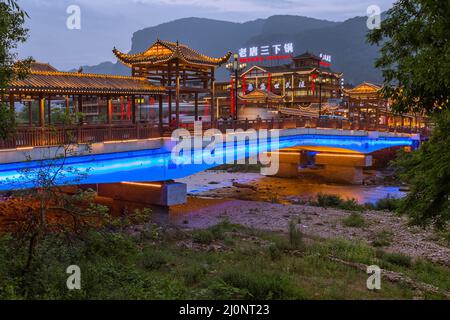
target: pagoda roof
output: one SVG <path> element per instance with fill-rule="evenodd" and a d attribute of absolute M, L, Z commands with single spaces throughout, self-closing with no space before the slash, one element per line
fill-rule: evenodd
<path fill-rule="evenodd" d="M 30 67 L 32 71 L 52 72 L 56 72 L 58 71 L 56 68 L 52 66 L 48 63 L 44 63 L 33 61 Z"/>
<path fill-rule="evenodd" d="M 228 61 L 232 54 L 233 53 L 229 52 L 221 58 L 213 58 L 200 53 L 186 45 L 173 42 L 158 40 L 147 49 L 147 50 L 141 53 L 133 54 L 122 53 L 114 47 L 113 52 L 120 62 L 129 66 L 135 64 L 150 64 L 154 65 L 167 63 L 172 60 L 178 59 L 188 64 L 192 64 L 210 66 L 219 66 Z"/>
<path fill-rule="evenodd" d="M 321 61 L 322 59 L 318 56 L 309 52 L 306 52 L 302 54 L 294 57 L 293 59 L 295 60 L 298 59 L 306 59 L 308 58 L 317 60 Z"/>
<path fill-rule="evenodd" d="M 37 71 L 33 66 L 30 72 L 24 79 L 19 79 L 13 80 L 8 89 L 9 91 L 16 92 L 32 93 L 33 92 L 46 94 L 121 94 L 125 95 L 140 94 L 164 94 L 165 88 L 155 86 L 149 83 L 147 79 L 136 77 L 77 73 L 71 72 L 49 71 Z"/>
<path fill-rule="evenodd" d="M 377 94 L 381 91 L 382 87 L 378 85 L 367 82 L 364 82 L 351 89 L 345 89 L 345 93 L 350 94 Z"/>
<path fill-rule="evenodd" d="M 292 67 L 289 63 L 284 65 L 276 66 L 261 66 L 255 65 L 251 67 L 246 71 L 245 70 L 244 75 L 251 73 L 254 69 L 258 69 L 263 72 L 275 74 L 278 73 L 291 73 L 300 75 L 311 74 L 315 72 L 319 72 L 323 74 L 333 74 L 338 76 L 342 76 L 342 73 L 337 72 L 333 71 L 328 68 L 322 68 L 310 66 L 304 67 Z"/>

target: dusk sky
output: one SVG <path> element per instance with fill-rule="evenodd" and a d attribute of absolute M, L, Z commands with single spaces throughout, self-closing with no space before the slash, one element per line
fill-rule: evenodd
<path fill-rule="evenodd" d="M 131 47 L 131 39 L 133 32 L 148 27 L 181 18 L 192 17 L 200 17 L 238 22 L 242 22 L 266 17 L 277 14 L 299 15 L 336 21 L 341 21 L 353 17 L 366 15 L 367 6 L 377 5 L 384 11 L 392 6 L 393 0 L 362 0 L 358 1 L 338 0 L 323 0 L 319 1 L 303 0 L 179 0 L 19 0 L 19 2 L 28 13 L 30 17 L 28 25 L 31 30 L 28 42 L 20 47 L 19 52 L 21 57 L 32 56 L 37 60 L 50 63 L 61 69 L 68 69 L 75 68 L 81 65 L 91 65 L 106 61 L 114 61 L 111 50 L 115 46 L 125 51 Z M 66 26 L 66 21 L 69 15 L 65 12 L 69 6 L 75 4 L 81 7 L 81 30 L 69 30 Z"/>

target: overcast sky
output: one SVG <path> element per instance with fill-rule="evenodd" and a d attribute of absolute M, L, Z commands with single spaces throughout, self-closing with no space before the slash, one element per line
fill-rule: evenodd
<path fill-rule="evenodd" d="M 391 7 L 394 0 L 209 0 L 17 0 L 31 17 L 28 23 L 30 30 L 30 37 L 27 43 L 19 48 L 21 57 L 32 56 L 37 60 L 51 63 L 61 69 L 68 69 L 77 67 L 81 65 L 90 65 L 113 60 L 111 49 L 116 46 L 124 51 L 131 48 L 131 38 L 134 31 L 180 18 L 191 17 L 201 17 L 231 21 L 240 22 L 262 18 L 277 14 L 300 15 L 336 21 L 341 21 L 353 17 L 366 15 L 367 6 L 378 5 L 383 11 Z M 66 13 L 67 7 L 74 4 L 81 7 L 81 30 L 67 30 L 66 21 L 69 15 Z"/>

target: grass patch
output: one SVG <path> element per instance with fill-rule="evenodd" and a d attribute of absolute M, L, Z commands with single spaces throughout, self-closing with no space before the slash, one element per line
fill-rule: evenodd
<path fill-rule="evenodd" d="M 393 233 L 392 231 L 383 230 L 375 235 L 373 240 L 372 241 L 372 245 L 375 247 L 386 247 L 390 245 L 392 243 L 394 234 Z"/>
<path fill-rule="evenodd" d="M 358 204 L 358 203 L 355 199 L 351 199 L 343 200 L 339 195 L 327 194 L 319 193 L 315 202 L 311 204 L 319 207 L 330 208 L 335 208 L 343 210 L 354 211 L 362 211 L 366 208 L 363 206 Z"/>
<path fill-rule="evenodd" d="M 394 212 L 399 208 L 402 201 L 401 199 L 392 198 L 388 197 L 389 198 L 381 199 L 375 204 L 375 209 L 378 210 L 382 211 L 383 210 Z"/>
<path fill-rule="evenodd" d="M 388 264 L 387 266 L 391 265 L 395 265 L 409 268 L 413 265 L 411 257 L 408 256 L 401 253 L 391 253 L 385 252 L 381 250 L 377 250 L 377 257 L 379 257 L 384 264 L 384 265 Z"/>
<path fill-rule="evenodd" d="M 361 228 L 365 226 L 366 224 L 366 222 L 363 216 L 359 213 L 353 212 L 348 216 L 342 219 L 342 222 L 344 226 L 348 227 L 357 228 Z"/>
<path fill-rule="evenodd" d="M 198 231 L 186 232 L 176 237 L 162 237 L 159 242 L 134 235 L 110 232 L 92 232 L 84 236 L 82 241 L 73 240 L 70 245 L 63 245 L 62 239 L 54 235 L 40 243 L 31 273 L 21 273 L 26 257 L 26 248 L 18 249 L 14 238 L 6 236 L 0 237 L 0 299 L 227 299 L 411 299 L 415 294 L 414 290 L 400 284 L 383 282 L 383 290 L 376 292 L 368 291 L 366 287 L 367 274 L 329 259 L 330 256 L 353 262 L 379 265 L 394 271 L 402 272 L 414 279 L 450 290 L 449 267 L 437 265 L 427 261 L 407 262 L 407 258 L 383 252 L 361 242 L 338 239 L 306 241 L 295 223 L 291 223 L 288 234 L 254 230 L 224 222 L 206 230 L 205 234 Z M 233 242 L 234 246 L 228 250 L 219 252 L 194 248 L 190 249 L 179 245 L 195 238 L 200 239 L 210 239 Z M 69 291 L 65 286 L 67 278 L 66 267 L 73 264 L 79 265 L 82 271 L 82 291 Z"/>

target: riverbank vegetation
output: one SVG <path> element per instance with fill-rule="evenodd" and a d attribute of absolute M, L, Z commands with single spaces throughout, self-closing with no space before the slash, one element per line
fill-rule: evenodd
<path fill-rule="evenodd" d="M 401 178 L 410 185 L 411 190 L 398 210 L 411 218 L 412 223 L 423 226 L 431 225 L 444 230 L 450 219 L 449 197 L 450 193 L 450 96 L 450 26 L 448 22 L 450 7 L 440 1 L 418 0 L 403 0 L 395 2 L 382 21 L 381 26 L 368 33 L 368 43 L 381 46 L 380 55 L 375 64 L 382 71 L 384 79 L 383 93 L 391 100 L 394 111 L 400 114 L 408 112 L 428 115 L 433 129 L 431 139 L 416 151 L 401 158 L 396 164 Z"/>
<path fill-rule="evenodd" d="M 184 231 L 176 229 L 164 229 L 150 223 L 142 226 L 132 226 L 119 230 L 90 230 L 68 239 L 60 234 L 51 234 L 39 243 L 32 267 L 29 272 L 23 274 L 23 265 L 27 257 L 26 248 L 18 247 L 14 236 L 2 235 L 0 242 L 0 299 L 381 299 L 444 298 L 450 289 L 449 268 L 423 260 L 414 261 L 408 256 L 385 252 L 360 242 L 351 242 L 339 239 L 327 240 L 305 237 L 292 222 L 288 234 L 283 234 L 251 229 L 225 222 L 202 231 Z M 369 291 L 366 287 L 367 274 L 357 267 L 361 265 L 376 264 L 399 275 L 398 281 L 383 280 L 381 291 Z M 78 265 L 81 270 L 81 290 L 68 290 L 66 286 L 66 268 L 70 265 Z"/>

